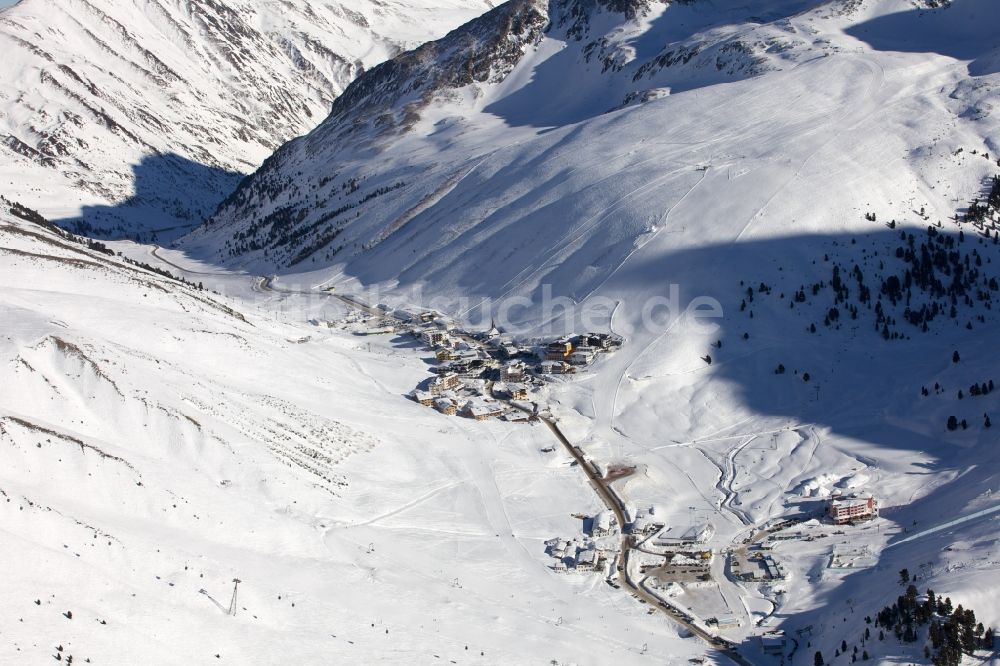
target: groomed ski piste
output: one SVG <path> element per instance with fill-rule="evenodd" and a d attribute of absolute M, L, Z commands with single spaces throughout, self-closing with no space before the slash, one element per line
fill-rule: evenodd
<path fill-rule="evenodd" d="M 998 59 L 987 2 L 964 0 L 946 10 L 918 11 L 908 2 L 863 3 L 855 13 L 831 14 L 826 3 L 799 3 L 765 26 L 797 36 L 780 67 L 743 80 L 688 81 L 669 94 L 607 114 L 599 76 L 577 78 L 579 106 L 528 104 L 565 46 L 545 37 L 502 83 L 462 91 L 425 109 L 417 126 L 379 151 L 323 146 L 291 156 L 288 167 L 318 185 L 330 162 L 367 177 L 366 191 L 406 181 L 395 195 L 370 198 L 338 240 L 347 250 L 277 271 L 263 253 L 227 256 L 225 242 L 264 212 L 236 211 L 169 249 L 115 242 L 112 249 L 205 286 L 152 288 L 126 272 L 36 257 L 64 251 L 4 227 L 3 297 L 17 326 L 6 334 L 5 465 L 2 478 L 12 542 L 0 555 L 21 572 L 3 612 L 4 656 L 47 655 L 59 644 L 99 663 L 204 661 L 462 663 L 730 663 L 730 658 L 596 572 L 553 572 L 545 541 L 586 536 L 581 519 L 607 509 L 586 478 L 544 426 L 446 417 L 405 397 L 433 368 L 431 351 L 404 336 L 358 336 L 319 324 L 350 319 L 350 308 L 327 291 L 397 308 L 427 307 L 490 325 L 483 303 L 528 297 L 509 322 L 509 334 L 529 338 L 596 327 L 622 336 L 626 344 L 582 371 L 546 381 L 536 399 L 567 439 L 600 466 L 634 466 L 636 472 L 612 484 L 631 516 L 663 522 L 665 540 L 710 526 L 694 550 L 711 553 L 705 581 L 644 578 L 663 558 L 632 560 L 630 574 L 692 621 L 732 642 L 750 664 L 781 663 L 757 639 L 768 630 L 786 631 L 785 663 L 848 663 L 840 642 L 857 645 L 871 617 L 902 594 L 901 570 L 997 627 L 997 446 L 983 416 L 998 414 L 996 394 L 971 395 L 968 388 L 998 377 L 995 310 L 976 297 L 931 321 L 926 332 L 904 320 L 899 302 L 889 340 L 856 290 L 855 263 L 876 295 L 911 233 L 916 247 L 949 237 L 963 257 L 980 256 L 983 281 L 1000 265 L 1000 249 L 962 215 L 1000 170 L 996 102 Z M 832 496 L 876 495 L 881 515 L 871 522 L 833 526 L 823 514 Z M 891 636 L 863 645 L 873 663 L 926 663 L 922 643 L 902 644 Z M 750 582 L 736 575 L 762 544 L 783 575 Z M 668 299 L 678 285 L 680 308 L 648 325 L 648 305 Z M 832 266 L 840 265 L 853 296 L 840 302 L 830 294 Z M 717 302 L 723 316 L 706 320 L 688 307 L 702 296 Z M 545 311 L 544 289 L 571 300 L 566 310 Z M 226 608 L 234 577 L 241 579 L 236 617 Z M 287 206 L 295 193 L 280 193 L 267 205 Z M 937 11 L 955 20 L 935 34 Z M 953 414 L 967 426 L 948 429 Z"/>

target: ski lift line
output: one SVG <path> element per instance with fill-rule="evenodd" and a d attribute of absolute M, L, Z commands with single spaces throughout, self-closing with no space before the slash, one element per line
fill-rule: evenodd
<path fill-rule="evenodd" d="M 1000 504 L 994 506 L 942 524 L 937 526 L 917 533 L 906 538 L 886 546 L 883 551 L 911 542 L 932 534 L 939 532 L 1000 512 Z"/>
<path fill-rule="evenodd" d="M 431 489 L 418 497 L 396 508 L 361 522 L 349 523 L 337 526 L 333 529 L 343 529 L 352 528 L 370 525 L 386 518 L 394 516 L 418 505 L 428 500 L 438 493 L 456 486 L 463 484 L 464 480 L 456 480 Z"/>
<path fill-rule="evenodd" d="M 362 245 L 368 249 L 373 249 L 397 233 L 412 221 L 426 212 L 431 210 L 456 190 L 462 182 L 476 171 L 491 158 L 509 148 L 520 145 L 523 141 L 517 140 L 505 145 L 465 161 L 461 166 L 458 172 L 453 174 L 432 193 L 415 204 L 378 232 L 373 240 Z M 475 161 L 472 166 L 463 172 L 469 163 Z"/>
<path fill-rule="evenodd" d="M 234 616 L 236 615 L 237 601 L 237 596 L 238 586 L 241 581 L 239 578 L 234 578 L 232 582 L 234 583 L 234 587 L 228 614 Z"/>
<path fill-rule="evenodd" d="M 221 276 L 231 276 L 233 273 L 225 272 L 219 272 L 197 271 L 185 268 L 166 259 L 158 254 L 162 247 L 154 244 L 149 252 L 154 257 L 160 261 L 184 273 L 198 275 Z"/>
<path fill-rule="evenodd" d="M 658 229 L 652 233 L 651 237 L 645 242 L 633 248 L 619 264 L 596 286 L 585 296 L 580 300 L 585 301 L 602 288 L 608 281 L 612 279 L 625 264 L 637 253 L 656 238 L 668 221 L 674 210 L 683 202 L 703 183 L 706 178 L 708 173 L 707 167 L 702 173 L 698 181 L 691 186 L 688 191 L 673 203 L 658 221 L 657 225 Z"/>
<path fill-rule="evenodd" d="M 520 271 L 500 288 L 506 290 L 500 298 L 506 298 L 513 290 L 522 285 L 530 277 L 539 271 L 545 268 L 554 255 L 570 246 L 582 237 L 595 225 L 616 209 L 640 192 L 658 184 L 663 180 L 695 165 L 687 163 L 682 163 L 679 167 L 660 176 L 632 191 L 625 194 L 600 212 L 588 219 L 583 225 L 579 233 L 571 239 L 564 239 L 550 252 L 547 259 L 540 261 L 545 249 L 541 250 L 535 257 L 534 261 L 527 263 L 525 268 Z M 629 164 L 630 169 L 652 161 L 665 159 L 663 155 L 657 155 Z M 481 306 L 488 299 L 484 298 L 459 315 L 464 315 Z M 616 173 L 589 184 L 588 187 L 592 187 L 604 181 L 620 175 L 617 171 Z M 721 141 L 722 137 L 699 145 L 700 147 Z M 526 277 L 520 278 L 526 271 L 530 271 Z M 610 159 L 619 159 L 620 155 Z M 679 160 L 672 160 L 677 164 Z M 627 155 L 635 151 L 630 151 Z"/>
<path fill-rule="evenodd" d="M 780 186 L 772 193 L 735 237 L 733 243 L 739 243 L 747 231 L 760 219 L 764 212 L 778 195 L 784 192 L 788 185 L 800 177 L 802 172 L 815 156 L 841 136 L 841 132 L 837 131 L 807 156 L 796 168 L 793 174 Z M 873 105 L 870 109 L 855 120 L 851 118 L 853 111 L 849 110 L 833 122 L 823 126 L 815 126 L 803 136 L 815 133 L 823 129 L 853 129 L 881 110 L 881 106 Z M 869 70 L 872 76 L 866 94 L 866 98 L 872 98 L 877 91 L 884 86 L 884 71 L 881 66 L 866 58 L 858 58 Z"/>
<path fill-rule="evenodd" d="M 700 164 L 683 162 L 679 159 L 669 160 L 682 165 L 677 168 L 624 195 L 602 211 L 585 222 L 580 232 L 572 239 L 563 239 L 545 261 L 541 261 L 543 250 L 536 255 L 533 261 L 527 263 L 525 268 L 520 271 L 500 288 L 506 290 L 500 298 L 506 298 L 513 290 L 527 281 L 528 277 L 545 268 L 551 258 L 558 252 L 570 246 L 587 233 L 593 226 L 635 195 L 669 177 Z M 727 135 L 696 144 L 689 144 L 673 142 L 658 142 L 650 145 L 695 145 L 700 149 L 735 137 L 737 133 Z M 652 161 L 665 159 L 663 155 L 657 155 L 629 164 L 630 169 Z M 483 299 L 458 315 L 463 316 L 482 306 L 487 299 Z M 617 172 L 588 185 L 592 187 L 613 177 L 617 177 L 621 174 Z M 690 194 L 690 190 L 674 204 L 674 206 Z M 521 276 L 527 271 L 531 271 L 523 280 Z M 630 151 L 623 156 L 632 155 L 635 151 Z M 624 155 L 609 158 L 613 161 Z M 706 172 L 701 175 L 703 180 Z M 531 266 L 537 266 L 533 271 Z"/>
<path fill-rule="evenodd" d="M 588 168 L 597 163 L 608 163 L 613 162 L 621 158 L 635 154 L 635 148 L 623 153 L 619 154 L 609 158 L 599 158 L 574 167 L 567 171 L 565 175 L 567 177 L 583 169 Z M 696 164 L 683 162 L 679 160 L 670 160 L 668 156 L 660 154 L 629 164 L 627 168 L 633 168 L 647 163 L 652 161 L 665 159 L 683 165 L 672 173 L 676 173 L 686 168 L 697 166 Z M 536 263 L 534 261 L 528 263 L 525 268 L 500 287 L 505 290 L 527 270 Z M 591 188 L 605 181 L 619 176 L 620 172 L 616 172 L 587 185 Z M 655 142 L 648 145 L 654 146 L 667 145 L 695 145 L 675 142 Z M 458 314 L 463 316 L 481 306 L 486 299 L 482 299 L 480 302 L 472 306 L 467 310 Z M 724 139 L 720 137 L 697 145 L 700 148 L 716 143 Z M 543 250 L 534 258 L 537 260 L 541 257 Z M 509 294 L 509 291 L 502 296 L 505 297 Z M 536 271 L 544 267 L 544 265 L 536 269 Z M 626 198 L 631 195 L 626 194 Z M 618 201 L 614 206 L 622 201 Z M 605 210 L 606 213 L 610 208 Z"/>
<path fill-rule="evenodd" d="M 614 213 L 634 198 L 659 185 L 690 167 L 684 166 L 667 172 L 652 179 L 646 183 L 624 194 L 603 210 L 590 218 L 580 226 L 572 237 L 559 241 L 548 253 L 548 257 L 532 270 L 531 267 L 537 265 L 534 261 L 527 264 L 529 272 L 523 279 L 518 279 L 523 271 L 506 283 L 503 288 L 515 283 L 501 295 L 501 299 L 506 298 L 516 289 L 524 285 L 529 279 L 550 266 L 554 260 L 559 253 L 567 250 L 581 240 L 587 237 L 590 231 L 601 222 Z"/>

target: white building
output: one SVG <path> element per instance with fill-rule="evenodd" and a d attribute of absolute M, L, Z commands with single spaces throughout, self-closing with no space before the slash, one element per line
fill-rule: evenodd
<path fill-rule="evenodd" d="M 593 537 L 601 537 L 610 535 L 617 524 L 617 520 L 610 511 L 604 510 L 597 514 L 592 518 L 591 533 Z"/>
<path fill-rule="evenodd" d="M 435 328 L 422 330 L 419 337 L 429 346 L 434 346 L 446 344 L 449 340 L 449 336 L 447 332 L 443 330 Z"/>
<path fill-rule="evenodd" d="M 578 347 L 568 356 L 567 360 L 570 364 L 578 366 L 585 366 L 591 364 L 594 360 L 596 356 L 596 350 L 591 347 Z"/>
<path fill-rule="evenodd" d="M 517 361 L 510 361 L 501 368 L 501 381 L 506 383 L 515 382 L 523 382 L 527 371 L 525 364 Z"/>
<path fill-rule="evenodd" d="M 503 406 L 495 401 L 485 401 L 469 400 L 463 408 L 463 414 L 476 420 L 481 421 L 487 420 L 491 418 L 503 416 L 504 411 Z"/>
<path fill-rule="evenodd" d="M 597 568 L 599 558 L 597 549 L 588 548 L 583 550 L 578 551 L 576 559 L 576 568 L 582 570 L 593 570 Z"/>
<path fill-rule="evenodd" d="M 639 516 L 632 522 L 631 532 L 635 534 L 646 535 L 654 534 L 660 531 L 664 528 L 664 523 L 652 520 L 647 516 Z"/>
<path fill-rule="evenodd" d="M 428 406 L 432 405 L 434 401 L 434 396 L 429 391 L 415 390 L 411 395 L 412 399 L 423 405 Z"/>
<path fill-rule="evenodd" d="M 435 401 L 434 405 L 437 410 L 443 414 L 451 416 L 457 414 L 457 408 L 455 404 L 452 400 L 445 398 L 440 398 Z"/>
<path fill-rule="evenodd" d="M 507 391 L 512 400 L 528 400 L 528 388 L 526 385 L 519 383 L 511 383 L 507 385 Z"/>
<path fill-rule="evenodd" d="M 429 388 L 430 393 L 436 396 L 440 395 L 447 391 L 457 388 L 460 384 L 460 378 L 453 372 L 438 376 L 432 381 Z"/>
<path fill-rule="evenodd" d="M 511 383 L 497 382 L 493 384 L 493 390 L 495 394 L 507 397 L 512 400 L 526 400 L 528 397 L 528 388 L 524 384 L 516 383 Z"/>

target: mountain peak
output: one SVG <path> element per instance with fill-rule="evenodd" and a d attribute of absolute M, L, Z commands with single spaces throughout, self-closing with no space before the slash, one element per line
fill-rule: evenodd
<path fill-rule="evenodd" d="M 605 13 L 616 15 L 630 21 L 646 16 L 656 5 L 667 5 L 669 0 L 552 0 L 551 14 L 554 26 L 564 31 L 568 37 L 578 40 L 583 39 L 590 30 L 591 23 L 595 15 Z M 680 0 L 679 4 L 688 4 L 696 0 Z"/>
<path fill-rule="evenodd" d="M 495 83 L 501 81 L 516 65 L 526 49 L 539 41 L 548 22 L 548 9 L 546 0 L 511 0 L 448 34 L 442 39 L 426 43 L 416 49 L 399 55 L 373 68 L 353 82 L 334 103 L 327 124 L 334 124 L 352 115 L 355 125 L 389 126 L 407 128 L 418 119 L 420 109 L 427 105 L 436 93 L 477 83 Z"/>

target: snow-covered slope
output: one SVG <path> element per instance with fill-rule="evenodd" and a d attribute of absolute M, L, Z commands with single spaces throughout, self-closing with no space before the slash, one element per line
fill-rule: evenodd
<path fill-rule="evenodd" d="M 971 200 L 983 198 L 1000 170 L 1000 41 L 991 0 L 957 0 L 945 6 L 899 0 L 779 2 L 740 11 L 728 3 L 580 2 L 511 2 L 441 41 L 369 72 L 344 93 L 365 115 L 340 107 L 314 132 L 283 147 L 231 197 L 208 225 L 182 240 L 186 251 L 231 268 L 284 273 L 284 280 L 362 294 L 371 302 L 422 303 L 483 324 L 493 317 L 526 336 L 609 328 L 627 339 L 623 350 L 551 389 L 552 408 L 567 435 L 602 463 L 634 464 L 644 470 L 621 489 L 634 506 L 665 505 L 666 523 L 680 529 L 702 520 L 714 525 L 713 548 L 733 548 L 775 518 L 819 510 L 830 493 L 869 490 L 882 500 L 885 520 L 868 529 L 822 527 L 774 549 L 791 574 L 785 583 L 756 586 L 723 583 L 714 599 L 682 597 L 679 602 L 737 616 L 744 625 L 730 634 L 747 640 L 756 622 L 800 632 L 794 663 L 808 664 L 863 636 L 865 620 L 902 593 L 896 571 L 919 571 L 921 583 L 973 607 L 986 624 L 1000 623 L 1000 608 L 988 593 L 997 570 L 995 415 L 998 395 L 978 388 L 1000 373 L 990 342 L 1000 330 L 997 308 L 997 209 L 975 224 L 965 217 Z M 868 643 L 875 663 L 922 663 L 922 644 Z M 834 548 L 868 548 L 878 566 L 844 571 L 829 568 Z M 505 38 L 492 68 L 476 60 L 499 25 Z M 718 317 L 704 323 L 692 314 L 718 305 Z"/>
<path fill-rule="evenodd" d="M 12 196 L 78 228 L 109 236 L 198 224 L 238 182 L 280 144 L 316 126 L 329 112 L 330 104 L 361 71 L 489 9 L 487 0 L 456 0 L 341 3 L 330 0 L 152 0 L 25 0 L 0 14 L 0 47 L 5 55 L 0 70 L 0 185 Z"/>
<path fill-rule="evenodd" d="M 641 198 L 604 186 L 608 178 L 626 181 L 628 171 L 641 181 L 667 178 L 685 141 L 690 165 L 750 169 L 756 156 L 741 154 L 745 145 L 761 154 L 775 149 L 766 139 L 790 136 L 808 125 L 812 137 L 873 114 L 879 99 L 893 102 L 876 131 L 891 132 L 929 104 L 938 109 L 937 124 L 979 117 L 978 136 L 989 136 L 997 54 L 994 33 L 980 17 L 990 15 L 988 2 L 967 0 L 942 9 L 922 10 L 903 0 L 861 3 L 784 0 L 759 8 L 725 8 L 709 2 L 660 3 L 641 0 L 620 3 L 520 0 L 506 4 L 446 37 L 365 73 L 335 105 L 329 118 L 313 132 L 284 146 L 222 206 L 206 228 L 194 234 L 188 246 L 232 264 L 289 267 L 347 265 L 349 274 L 392 263 L 393 247 L 411 254 L 403 268 L 427 259 L 440 272 L 462 255 L 446 240 L 438 257 L 435 238 L 405 243 L 400 230 L 430 229 L 445 235 L 472 229 L 493 235 L 515 223 L 532 236 L 552 227 L 524 221 L 541 211 L 562 221 L 556 239 L 572 238 L 589 217 L 579 210 L 615 206 L 624 222 L 602 224 L 602 238 L 622 240 L 614 253 L 619 261 L 651 222 Z M 552 239 L 521 240 L 534 252 L 503 264 L 519 270 L 550 250 Z M 905 138 L 905 149 L 917 150 L 926 143 L 929 123 Z M 653 191 L 657 210 L 669 207 L 671 196 Z M 927 90 L 936 84 L 941 94 L 928 98 Z M 618 264 L 610 258 L 600 263 L 608 270 Z M 517 195 L 520 206 L 505 205 Z"/>
<path fill-rule="evenodd" d="M 527 663 L 660 664 L 665 653 L 683 660 L 703 649 L 590 574 L 554 574 L 546 565 L 543 540 L 580 531 L 573 512 L 593 513 L 600 505 L 568 457 L 539 452 L 551 443 L 545 427 L 452 419 L 409 401 L 403 394 L 427 375 L 425 361 L 413 349 L 307 324 L 300 310 L 310 302 L 255 292 L 248 276 L 203 275 L 204 289 L 169 278 L 11 215 L 9 202 L 0 201 L 0 308 L 5 324 L 0 343 L 0 562 L 6 572 L 0 618 L 0 662 L 5 664 L 68 663 L 115 664 Z M 312 303 L 312 316 L 328 319 L 344 313 L 326 299 Z M 115 244 L 138 259 L 159 262 L 143 248 Z M 234 578 L 240 578 L 235 616 L 228 615 Z M 240 298 L 221 297 L 209 289 L 225 287 Z"/>

